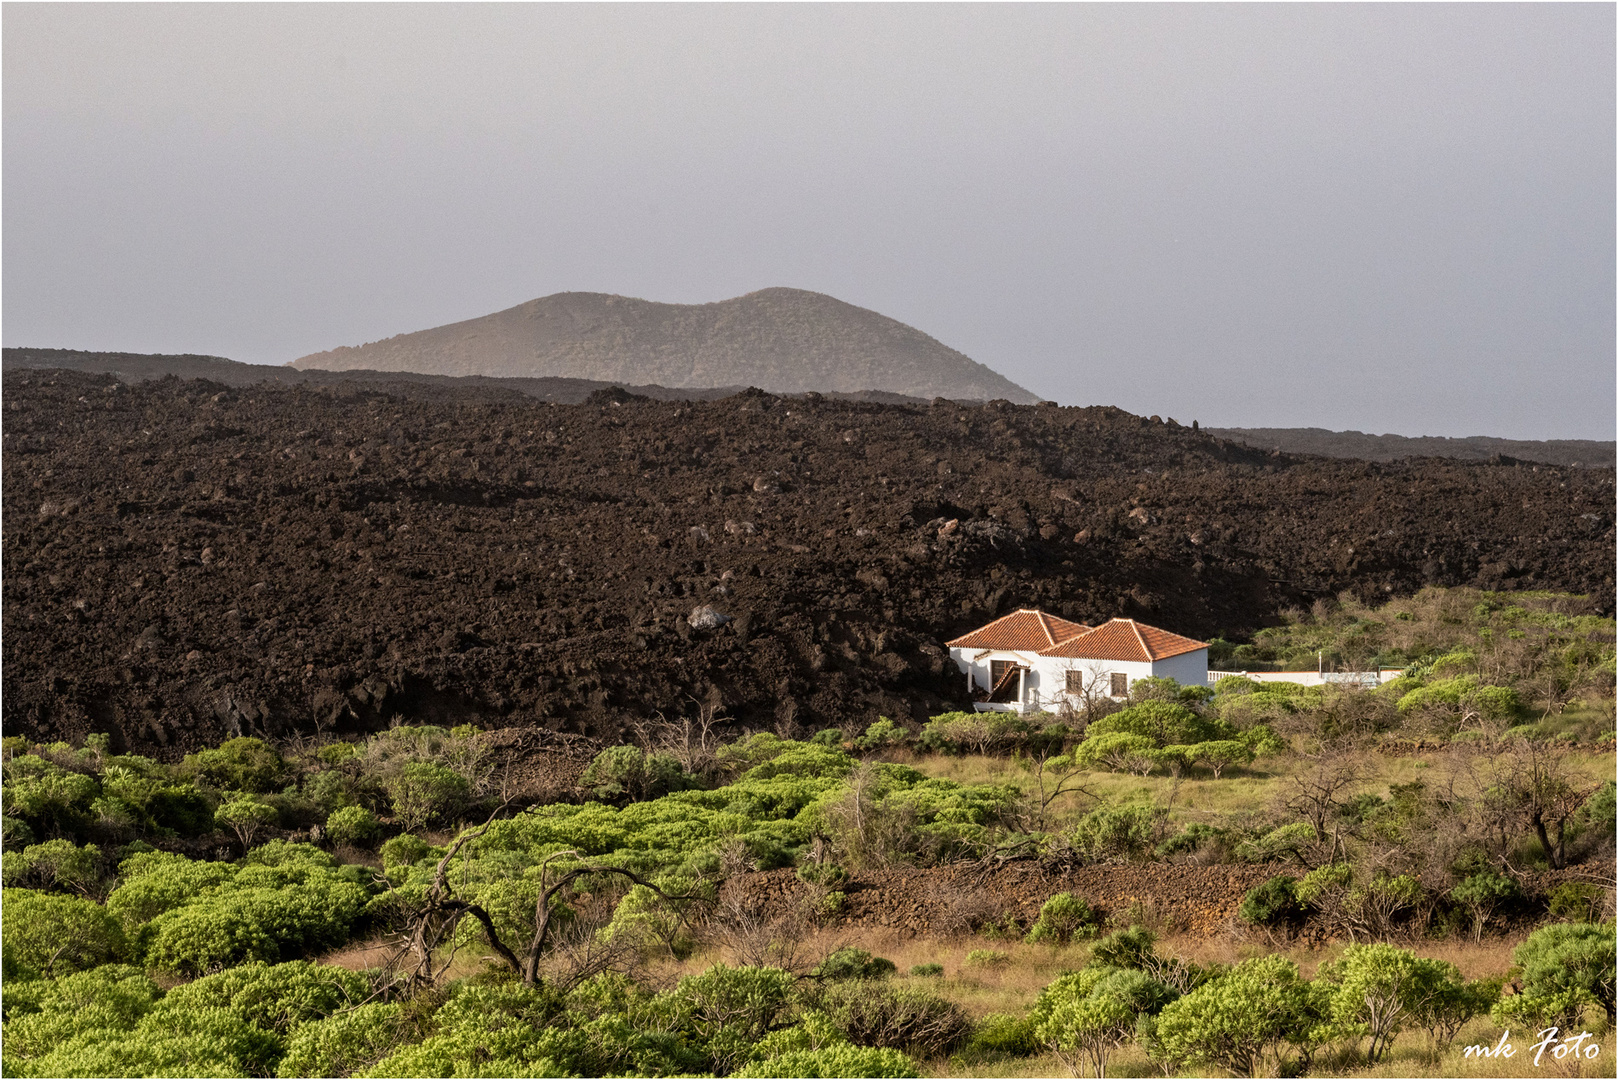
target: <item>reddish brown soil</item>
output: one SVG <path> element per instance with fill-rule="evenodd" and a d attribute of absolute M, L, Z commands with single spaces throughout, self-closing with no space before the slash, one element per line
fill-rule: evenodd
<path fill-rule="evenodd" d="M 126 387 L 101 374 L 10 372 L 4 378 L 3 720 L 6 732 L 53 739 L 109 730 L 127 747 L 167 757 L 234 734 L 371 728 L 394 718 L 617 737 L 626 724 L 718 704 L 734 721 L 795 732 L 892 716 L 915 719 L 957 704 L 959 678 L 940 646 L 944 640 L 1021 604 L 1084 620 L 1131 615 L 1182 633 L 1242 635 L 1286 608 L 1349 589 L 1377 598 L 1434 583 L 1589 592 L 1593 610 L 1610 611 L 1614 572 L 1613 471 L 1426 461 L 1383 464 L 1274 455 L 1107 408 L 859 404 L 748 393 L 712 402 L 651 402 L 608 393 L 579 406 L 408 389 L 223 386 L 167 379 Z M 686 616 L 706 604 L 732 617 L 721 629 L 693 631 Z"/>

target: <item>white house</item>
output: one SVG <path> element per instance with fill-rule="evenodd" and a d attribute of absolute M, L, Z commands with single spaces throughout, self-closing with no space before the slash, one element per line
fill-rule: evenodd
<path fill-rule="evenodd" d="M 1065 703 L 1076 705 L 1095 696 L 1124 697 L 1133 681 L 1147 676 L 1172 678 L 1184 685 L 1206 684 L 1208 644 L 1128 619 L 1114 619 L 1095 627 L 1064 620 L 1034 609 L 1022 609 L 946 643 L 951 657 L 966 679 L 966 688 L 978 711 L 1055 711 Z"/>

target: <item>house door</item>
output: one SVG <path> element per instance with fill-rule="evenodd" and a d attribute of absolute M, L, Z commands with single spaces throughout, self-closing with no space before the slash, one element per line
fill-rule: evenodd
<path fill-rule="evenodd" d="M 1000 687 L 1008 672 L 1014 671 L 1017 666 L 1016 661 L 1004 660 L 990 660 L 990 673 L 991 677 L 990 686 L 991 690 Z"/>

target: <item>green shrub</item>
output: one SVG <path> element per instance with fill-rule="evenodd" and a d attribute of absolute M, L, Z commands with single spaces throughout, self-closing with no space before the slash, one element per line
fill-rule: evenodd
<path fill-rule="evenodd" d="M 90 807 L 100 793 L 100 786 L 93 777 L 63 769 L 34 755 L 23 755 L 8 762 L 5 770 L 4 805 L 10 815 L 24 820 L 36 836 L 78 835 L 85 829 L 91 820 Z"/>
<path fill-rule="evenodd" d="M 1502 998 L 1494 1009 L 1495 1022 L 1520 1026 L 1525 1023 L 1577 1031 L 1586 1004 L 1601 1007 L 1610 1028 L 1615 1022 L 1615 953 L 1618 947 L 1612 922 L 1599 924 L 1567 923 L 1543 927 L 1533 932 L 1513 953 L 1514 962 L 1522 969 L 1522 993 Z"/>
<path fill-rule="evenodd" d="M 241 1022 L 283 1035 L 302 1024 L 358 1005 L 372 994 L 366 977 L 332 965 L 294 961 L 280 964 L 248 963 L 206 976 L 171 990 L 164 1000 L 164 1008 L 188 1010 L 223 1009 L 235 1014 Z"/>
<path fill-rule="evenodd" d="M 1032 1016 L 1004 1013 L 991 1013 L 977 1021 L 970 1036 L 956 1056 L 965 1064 L 977 1064 L 1004 1058 L 1027 1057 L 1037 1053 L 1040 1047 L 1035 1035 L 1035 1024 Z"/>
<path fill-rule="evenodd" d="M 1310 1044 L 1321 1025 L 1327 1009 L 1325 987 L 1316 988 L 1300 977 L 1296 965 L 1282 955 L 1271 955 L 1243 961 L 1225 975 L 1211 981 L 1164 1007 L 1156 1022 L 1154 1038 L 1165 1067 L 1183 1071 L 1186 1066 L 1221 1068 L 1240 1076 L 1274 1075 L 1283 1063 L 1285 1047 Z"/>
<path fill-rule="evenodd" d="M 218 827 L 233 830 L 238 836 L 244 849 L 250 848 L 255 837 L 268 827 L 279 821 L 280 813 L 276 806 L 264 800 L 247 795 L 231 798 L 215 811 L 215 822 Z"/>
<path fill-rule="evenodd" d="M 897 1049 L 925 1057 L 948 1053 L 971 1033 L 971 1020 L 960 1006 L 918 986 L 896 984 L 884 981 L 854 980 L 826 984 L 815 1003 L 856 1045 Z"/>
<path fill-rule="evenodd" d="M 1487 869 L 1471 875 L 1455 886 L 1449 893 L 1450 899 L 1465 908 L 1471 914 L 1475 939 L 1479 940 L 1488 918 L 1494 910 L 1518 896 L 1519 890 L 1514 880 L 1492 869 Z"/>
<path fill-rule="evenodd" d="M 388 839 L 382 846 L 380 852 L 385 872 L 390 873 L 397 868 L 408 868 L 435 854 L 442 855 L 441 850 L 433 847 L 409 832 Z"/>
<path fill-rule="evenodd" d="M 1190 762 L 1205 766 L 1217 780 L 1224 770 L 1231 766 L 1244 766 L 1252 763 L 1256 755 L 1253 743 L 1245 739 L 1207 741 L 1194 744 L 1186 748 L 1185 755 Z"/>
<path fill-rule="evenodd" d="M 1144 776 L 1158 766 L 1157 746 L 1150 737 L 1127 732 L 1107 732 L 1091 735 L 1073 752 L 1072 759 L 1075 764 L 1085 768 L 1104 768 L 1112 771 L 1129 772 Z"/>
<path fill-rule="evenodd" d="M 739 967 L 734 969 L 720 964 L 703 973 L 683 978 L 674 990 L 658 997 L 668 1016 L 686 1033 L 689 1043 L 703 1054 L 710 1068 L 722 1074 L 731 1073 L 751 1057 L 754 1047 L 763 1036 L 777 1027 L 792 1003 L 794 978 L 786 972 L 773 968 Z"/>
<path fill-rule="evenodd" d="M 1043 941 L 1063 946 L 1076 938 L 1093 936 L 1097 931 L 1100 919 L 1084 899 L 1066 891 L 1050 897 L 1042 906 L 1038 917 L 1025 939 L 1031 943 Z"/>
<path fill-rule="evenodd" d="M 1511 687 L 1480 685 L 1477 675 L 1464 675 L 1459 677 L 1439 680 L 1412 690 L 1399 698 L 1397 708 L 1402 717 L 1425 716 L 1441 730 L 1451 732 L 1460 727 L 1473 727 L 1481 723 L 1503 724 L 1508 722 L 1518 713 L 1520 702 L 1516 693 Z"/>
<path fill-rule="evenodd" d="M 1077 1074 L 1077 1062 L 1087 1060 L 1096 1076 L 1104 1076 L 1110 1054 L 1133 1034 L 1139 1017 L 1158 1013 L 1178 996 L 1175 991 L 1140 972 L 1100 966 L 1060 977 L 1043 991 L 1030 1011 L 1035 1041 L 1054 1050 Z"/>
<path fill-rule="evenodd" d="M 1145 967 L 1147 961 L 1153 957 L 1157 935 L 1147 927 L 1131 926 L 1126 929 L 1117 930 L 1099 940 L 1095 945 L 1086 967 L 1112 967 L 1122 969 L 1138 970 Z"/>
<path fill-rule="evenodd" d="M 243 737 L 230 740 L 218 747 L 186 756 L 181 767 L 183 772 L 219 789 L 254 794 L 265 794 L 281 790 L 288 778 L 288 766 L 280 754 L 257 738 Z"/>
<path fill-rule="evenodd" d="M 110 964 L 60 978 L 23 981 L 8 980 L 5 989 L 5 1056 L 9 1073 L 16 1063 L 45 1056 L 62 1044 L 91 1032 L 130 1031 L 161 996 L 161 989 L 139 969 L 117 964 Z"/>
<path fill-rule="evenodd" d="M 635 800 L 651 799 L 687 786 L 687 778 L 676 759 L 670 754 L 648 752 L 637 747 L 624 745 L 609 748 L 597 754 L 580 778 L 579 785 L 589 790 L 598 798 L 611 801 L 620 799 Z"/>
<path fill-rule="evenodd" d="M 1100 807 L 1082 817 L 1068 836 L 1072 845 L 1083 857 L 1093 861 L 1101 861 L 1143 858 L 1150 853 L 1158 841 L 1160 828 L 1167 815 L 1165 811 L 1147 806 L 1125 806 L 1121 807 Z"/>
<path fill-rule="evenodd" d="M 854 743 L 856 748 L 868 752 L 895 746 L 905 745 L 909 740 L 910 736 L 908 731 L 887 717 L 878 717 Z"/>
<path fill-rule="evenodd" d="M 299 1026 L 290 1038 L 286 1055 L 280 1061 L 278 1075 L 286 1078 L 347 1076 L 369 1069 L 395 1050 L 402 1040 L 402 1007 L 396 1003 L 361 1005 Z"/>
<path fill-rule="evenodd" d="M 917 977 L 942 977 L 946 971 L 941 963 L 921 963 L 913 966 L 910 970 L 909 975 Z"/>
<path fill-rule="evenodd" d="M 146 961 L 156 968 L 194 974 L 252 961 L 274 963 L 343 944 L 369 899 L 366 889 L 356 883 L 356 872 L 337 869 L 330 857 L 309 846 L 273 842 L 250 851 L 246 864 L 227 882 L 186 903 L 159 913 L 145 929 Z"/>
<path fill-rule="evenodd" d="M 133 1030 L 105 1028 L 83 1032 L 28 1065 L 31 1073 L 43 1076 L 263 1076 L 271 1074 L 281 1045 L 273 1034 L 243 1023 L 227 1010 L 215 1009 L 192 1011 L 161 1009 L 161 1003 L 138 1022 Z"/>
<path fill-rule="evenodd" d="M 849 1045 L 838 1045 L 815 1050 L 790 1051 L 758 1063 L 747 1065 L 732 1075 L 739 1077 L 789 1077 L 812 1078 L 861 1077 L 918 1077 L 920 1073 L 914 1061 L 897 1050 Z"/>
<path fill-rule="evenodd" d="M 1228 675 L 1220 678 L 1213 688 L 1216 697 L 1230 697 L 1244 695 L 1252 693 L 1258 685 L 1256 681 L 1241 675 Z"/>
<path fill-rule="evenodd" d="M 831 953 L 811 971 L 811 977 L 829 981 L 833 980 L 886 978 L 894 974 L 898 967 L 890 960 L 874 956 L 867 951 L 850 946 L 846 946 Z"/>
<path fill-rule="evenodd" d="M 35 835 L 26 822 L 18 818 L 0 815 L 0 848 L 7 852 L 17 851 L 35 842 Z"/>
<path fill-rule="evenodd" d="M 1553 888 L 1548 897 L 1548 910 L 1553 916 L 1573 922 L 1593 922 L 1600 910 L 1604 892 L 1601 887 L 1589 883 L 1567 882 Z"/>
<path fill-rule="evenodd" d="M 1296 880 L 1286 875 L 1276 875 L 1246 893 L 1238 910 L 1238 917 L 1246 923 L 1259 926 L 1274 926 L 1300 918 L 1305 913 L 1305 907 L 1298 897 Z"/>
<path fill-rule="evenodd" d="M 1026 719 L 1014 713 L 992 712 L 951 712 L 932 717 L 919 733 L 918 742 L 922 748 L 932 752 L 955 754 L 1008 754 L 1023 744 L 1034 729 Z"/>
<path fill-rule="evenodd" d="M 332 842 L 356 846 L 365 846 L 375 839 L 381 827 L 374 814 L 361 806 L 346 806 L 333 811 L 326 819 L 325 831 Z"/>
<path fill-rule="evenodd" d="M 409 762 L 384 782 L 392 804 L 394 815 L 402 827 L 413 832 L 433 821 L 450 821 L 465 807 L 470 795 L 470 786 L 464 777 L 446 767 L 428 762 Z"/>
<path fill-rule="evenodd" d="M 1265 863 L 1291 857 L 1303 862 L 1302 852 L 1318 843 L 1314 826 L 1307 822 L 1295 822 L 1277 828 L 1261 836 L 1249 839 L 1237 845 L 1234 853 L 1238 859 L 1248 862 Z"/>
<path fill-rule="evenodd" d="M 101 851 L 93 844 L 78 847 L 65 838 L 28 846 L 20 852 L 6 852 L 3 856 L 3 878 L 5 887 L 57 888 L 88 894 L 94 890 L 101 877 Z"/>
<path fill-rule="evenodd" d="M 126 931 L 131 932 L 164 912 L 196 900 L 232 878 L 238 868 L 227 863 L 192 860 L 180 854 L 153 851 L 134 855 L 124 860 L 118 868 L 122 883 L 108 896 L 107 909 L 119 918 Z"/>
<path fill-rule="evenodd" d="M 1159 700 L 1147 700 L 1091 723 L 1086 730 L 1086 740 L 1118 732 L 1148 738 L 1154 746 L 1185 745 L 1233 737 L 1235 730 L 1217 718 L 1205 717 L 1180 704 Z"/>
<path fill-rule="evenodd" d="M 120 961 L 127 955 L 128 946 L 121 924 L 106 908 L 86 899 L 25 889 L 4 889 L 0 903 L 5 915 L 0 922 L 0 939 L 12 963 L 45 975 L 70 973 Z"/>

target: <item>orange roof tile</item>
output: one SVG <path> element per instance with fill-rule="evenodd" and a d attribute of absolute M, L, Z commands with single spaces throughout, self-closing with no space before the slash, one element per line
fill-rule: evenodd
<path fill-rule="evenodd" d="M 1021 609 L 946 643 L 947 647 L 991 649 L 1038 652 L 1090 631 L 1090 627 L 1049 615 L 1036 609 Z"/>
<path fill-rule="evenodd" d="M 1116 618 L 1086 633 L 1066 639 L 1042 650 L 1040 655 L 1067 658 L 1143 662 L 1159 660 L 1208 647 L 1207 643 L 1195 640 L 1128 619 Z"/>

